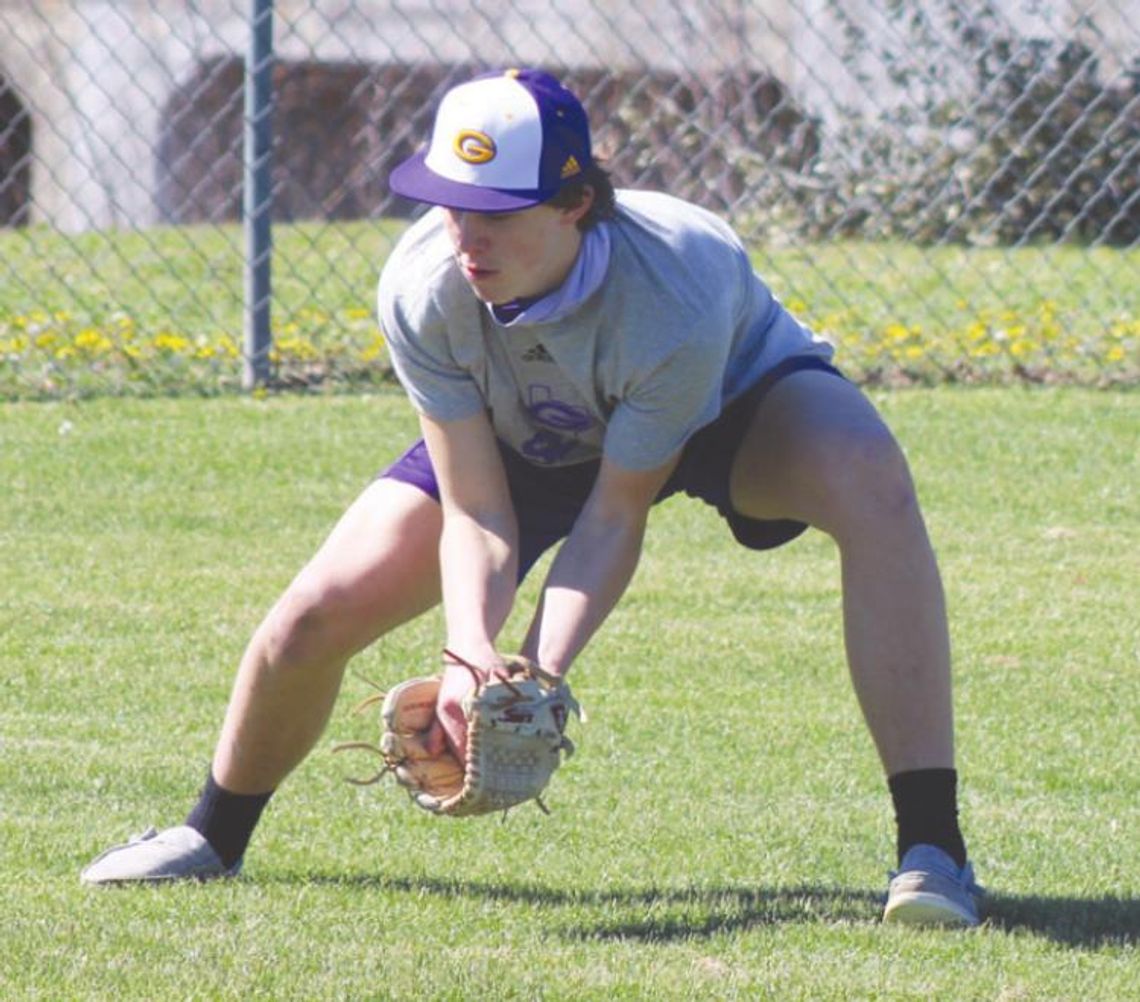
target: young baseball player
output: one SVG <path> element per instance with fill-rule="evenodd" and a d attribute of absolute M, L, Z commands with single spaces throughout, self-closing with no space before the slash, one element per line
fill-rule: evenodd
<path fill-rule="evenodd" d="M 617 191 L 593 158 L 586 115 L 575 95 L 542 71 L 509 69 L 453 87 L 440 102 L 429 146 L 393 171 L 392 190 L 434 207 L 407 231 L 382 271 L 378 310 L 395 369 L 421 421 L 422 437 L 357 499 L 258 628 L 242 660 L 206 786 L 184 824 L 107 851 L 83 872 L 89 884 L 235 875 L 265 802 L 321 735 L 351 655 L 443 599 L 447 650 L 487 670 L 503 664 L 499 638 L 521 579 L 546 548 L 558 546 L 520 654 L 563 676 L 617 602 L 634 574 L 651 506 L 678 491 L 713 505 L 739 544 L 754 551 L 777 547 L 813 526 L 833 537 L 841 557 L 846 652 L 853 684 L 886 774 L 898 824 L 898 864 L 883 917 L 892 921 L 976 925 L 978 895 L 958 825 L 947 624 L 940 578 L 903 453 L 871 404 L 832 364 L 832 349 L 795 321 L 757 276 L 736 234 L 711 213 L 662 193 Z M 428 744 L 462 754 L 467 736 L 459 701 L 473 684 L 468 669 L 448 666 Z"/>

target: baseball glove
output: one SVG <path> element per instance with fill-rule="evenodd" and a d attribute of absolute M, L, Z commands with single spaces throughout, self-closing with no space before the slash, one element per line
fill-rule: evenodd
<path fill-rule="evenodd" d="M 411 679 L 397 685 L 386 694 L 370 697 L 360 708 L 382 701 L 381 714 L 383 730 L 379 747 L 361 741 L 338 745 L 334 751 L 350 748 L 368 749 L 384 757 L 384 769 L 368 779 L 349 781 L 362 785 L 375 783 L 390 771 L 419 807 L 437 815 L 470 816 L 504 810 L 532 799 L 549 814 L 540 797 L 560 763 L 574 753 L 574 744 L 563 734 L 570 712 L 582 719 L 581 710 L 565 682 L 522 657 L 509 658 L 503 669 L 486 672 L 449 653 L 446 657 L 471 671 L 476 684 L 461 703 L 468 725 L 466 760 L 461 762 L 448 750 L 430 756 L 424 742 L 434 718 L 443 675 Z"/>

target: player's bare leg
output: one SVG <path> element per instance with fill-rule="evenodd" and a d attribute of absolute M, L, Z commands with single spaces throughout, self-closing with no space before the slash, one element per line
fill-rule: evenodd
<path fill-rule="evenodd" d="M 439 599 L 438 544 L 441 522 L 439 505 L 420 490 L 395 480 L 376 480 L 345 513 L 319 551 L 300 572 L 257 629 L 243 657 L 214 756 L 213 776 L 222 787 L 236 793 L 259 793 L 274 789 L 311 749 L 328 721 L 348 659 L 385 633 L 436 604 Z"/>
<path fill-rule="evenodd" d="M 948 638 L 944 599 L 938 571 L 904 455 L 868 400 L 855 386 L 830 374 L 807 370 L 785 377 L 765 396 L 733 469 L 732 491 L 734 504 L 742 513 L 759 518 L 791 518 L 807 522 L 834 537 L 840 551 L 847 655 L 856 692 L 886 772 L 953 766 L 953 732 Z"/>
<path fill-rule="evenodd" d="M 391 480 L 373 482 L 343 516 L 315 556 L 296 577 L 256 631 L 242 659 L 207 783 L 185 824 L 159 832 L 153 829 L 98 856 L 83 872 L 81 879 L 91 885 L 228 877 L 239 872 L 249 839 L 273 790 L 313 747 L 328 720 L 349 658 L 384 633 L 432 606 L 439 598 L 438 548 L 441 520 L 438 504 L 414 487 Z"/>
<path fill-rule="evenodd" d="M 790 518 L 807 522 L 833 536 L 840 552 L 847 659 L 856 692 L 888 778 L 897 822 L 899 871 L 891 881 L 883 921 L 968 926 L 978 924 L 977 890 L 958 826 L 949 645 L 944 597 L 940 577 L 905 458 L 869 401 L 853 385 L 825 372 L 803 371 L 780 380 L 760 405 L 733 469 L 733 503 L 742 513 L 761 518 Z"/>

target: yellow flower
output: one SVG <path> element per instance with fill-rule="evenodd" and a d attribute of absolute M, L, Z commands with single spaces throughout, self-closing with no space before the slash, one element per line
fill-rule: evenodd
<path fill-rule="evenodd" d="M 369 362 L 374 360 L 382 355 L 385 349 L 385 342 L 382 336 L 376 333 L 361 351 L 360 356 L 363 361 Z"/>
<path fill-rule="evenodd" d="M 84 328 L 75 336 L 73 343 L 75 348 L 90 356 L 95 356 L 107 353 L 113 348 L 113 342 L 99 331 L 93 328 Z"/>
<path fill-rule="evenodd" d="M 152 343 L 157 350 L 169 354 L 179 354 L 186 351 L 191 347 L 188 339 L 180 335 L 168 332 L 162 332 L 155 336 Z"/>
<path fill-rule="evenodd" d="M 276 346 L 279 358 L 289 358 L 299 361 L 310 361 L 319 358 L 320 354 L 314 345 L 302 338 L 294 336 L 277 338 Z"/>

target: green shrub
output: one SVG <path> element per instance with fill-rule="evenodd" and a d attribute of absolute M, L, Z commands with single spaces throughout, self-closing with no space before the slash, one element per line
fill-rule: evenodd
<path fill-rule="evenodd" d="M 807 177 L 785 186 L 773 212 L 779 225 L 802 239 L 822 240 L 839 236 L 941 243 L 1009 245 L 1066 241 L 1124 247 L 1140 240 L 1140 57 L 1133 60 L 1131 70 L 1104 81 L 1100 60 L 1084 41 L 1022 37 L 988 4 L 964 14 L 953 2 L 895 6 L 891 15 L 901 34 L 879 56 L 892 81 L 909 99 L 871 115 L 857 107 L 845 109 L 845 126 L 833 137 Z M 873 40 L 863 28 L 849 21 L 849 50 L 841 55 L 853 68 Z M 951 82 L 949 63 L 957 50 L 973 59 L 966 90 Z M 869 90 L 875 81 L 862 78 Z"/>

